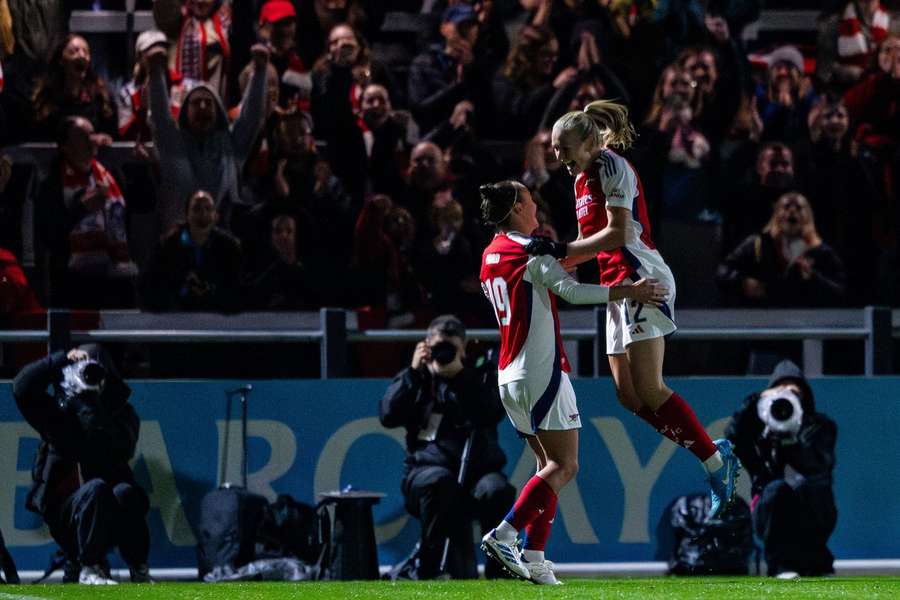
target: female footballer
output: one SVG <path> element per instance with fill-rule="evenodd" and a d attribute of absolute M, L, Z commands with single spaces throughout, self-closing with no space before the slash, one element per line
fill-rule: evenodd
<path fill-rule="evenodd" d="M 560 337 L 555 295 L 575 304 L 612 302 L 630 299 L 648 306 L 661 306 L 668 290 L 653 279 L 626 282 L 614 287 L 580 284 L 567 274 L 555 259 L 548 256 L 529 256 L 524 247 L 532 240 L 528 236 L 538 228 L 537 207 L 528 189 L 519 182 L 505 181 L 480 187 L 484 220 L 495 225 L 498 231 L 483 253 L 480 277 L 484 292 L 492 304 L 499 327 L 501 340 L 498 374 L 501 399 L 513 426 L 528 442 L 536 457 L 537 473 L 527 482 L 512 509 L 501 523 L 484 537 L 482 549 L 516 576 L 541 584 L 558 584 L 550 562 L 544 559 L 544 550 L 556 510 L 558 493 L 577 473 L 578 430 L 581 424 L 573 390 L 567 374 L 569 366 Z M 516 542 L 521 529 L 526 531 L 525 551 L 520 554 Z"/>
<path fill-rule="evenodd" d="M 647 278 L 656 279 L 670 290 L 667 301 L 656 306 L 633 300 L 610 301 L 607 308 L 607 353 L 619 401 L 669 439 L 691 451 L 705 466 L 711 489 L 711 516 L 716 517 L 733 500 L 740 464 L 728 440 L 712 441 L 685 400 L 663 383 L 662 372 L 666 336 L 675 331 L 674 304 L 676 289 L 673 275 L 653 243 L 641 181 L 630 163 L 611 148 L 629 149 L 636 134 L 624 106 L 607 100 L 590 102 L 582 111 L 569 112 L 555 122 L 551 135 L 551 144 L 556 155 L 575 178 L 575 206 L 578 223 L 578 239 L 567 244 L 540 238 L 534 240 L 527 249 L 531 254 L 550 254 L 557 258 L 568 258 L 564 264 L 568 268 L 596 256 L 599 266 L 601 284 L 611 286 Z"/>

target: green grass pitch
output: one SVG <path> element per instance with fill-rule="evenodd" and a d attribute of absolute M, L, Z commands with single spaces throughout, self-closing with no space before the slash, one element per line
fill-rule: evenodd
<path fill-rule="evenodd" d="M 758 577 L 727 578 L 723 577 L 703 578 L 623 578 L 565 579 L 565 585 L 553 588 L 536 586 L 519 581 L 497 581 L 385 582 L 336 582 L 208 584 L 190 583 L 168 583 L 98 587 L 70 585 L 44 585 L 0 586 L 0 600 L 103 599 L 130 600 L 211 600 L 240 598 L 253 600 L 310 599 L 410 599 L 473 600 L 483 598 L 492 600 L 533 598 L 638 599 L 649 598 L 682 599 L 715 598 L 719 600 L 788 598 L 792 599 L 861 598 L 900 598 L 900 577 L 801 578 L 790 582 Z"/>

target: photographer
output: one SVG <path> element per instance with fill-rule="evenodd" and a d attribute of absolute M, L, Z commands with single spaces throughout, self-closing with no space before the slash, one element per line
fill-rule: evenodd
<path fill-rule="evenodd" d="M 776 366 L 767 389 L 749 396 L 726 430 L 726 437 L 734 444 L 736 453 L 752 478 L 752 508 L 755 534 L 762 541 L 769 575 L 784 578 L 833 574 L 833 557 L 827 546 L 827 541 L 835 527 L 837 515 L 832 487 L 832 475 L 837 428 L 832 420 L 816 411 L 813 392 L 799 368 L 786 359 Z"/>
<path fill-rule="evenodd" d="M 41 439 L 32 470 L 33 484 L 26 498 L 26 507 L 44 518 L 54 539 L 60 546 L 70 565 L 80 565 L 78 583 L 93 585 L 115 584 L 106 565 L 106 554 L 116 545 L 129 568 L 132 582 L 149 582 L 148 558 L 149 534 L 146 517 L 149 506 L 147 495 L 135 482 L 129 463 L 134 453 L 139 431 L 139 418 L 127 400 L 131 390 L 120 378 L 106 352 L 96 345 L 85 345 L 65 353 L 57 352 L 24 367 L 13 382 L 13 393 L 17 406 L 27 422 L 40 433 Z M 54 390 L 51 394 L 46 391 L 51 384 Z"/>
<path fill-rule="evenodd" d="M 407 450 L 402 487 L 408 512 L 421 520 L 421 540 L 419 580 L 438 576 L 445 539 L 451 538 L 447 572 L 454 578 L 476 577 L 469 517 L 478 519 L 484 533 L 503 518 L 514 499 L 515 491 L 500 471 L 507 461 L 498 444 L 496 426 L 505 413 L 497 393 L 496 366 L 489 362 L 481 367 L 465 367 L 465 328 L 456 316 L 445 315 L 437 318 L 429 325 L 427 338 L 416 346 L 411 365 L 396 376 L 380 402 L 380 420 L 385 427 L 405 427 Z M 474 435 L 463 487 L 457 483 L 465 443 L 472 431 Z M 500 577 L 500 569 L 496 561 L 487 561 L 486 577 Z"/>

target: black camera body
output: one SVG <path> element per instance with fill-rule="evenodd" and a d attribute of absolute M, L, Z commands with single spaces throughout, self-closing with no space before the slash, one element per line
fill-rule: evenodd
<path fill-rule="evenodd" d="M 430 347 L 431 357 L 435 362 L 442 366 L 449 364 L 455 360 L 459 349 L 451 342 L 444 340 L 436 343 Z"/>

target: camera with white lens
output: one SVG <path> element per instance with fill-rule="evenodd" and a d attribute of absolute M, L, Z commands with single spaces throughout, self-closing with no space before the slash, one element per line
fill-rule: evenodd
<path fill-rule="evenodd" d="M 777 438 L 792 438 L 796 436 L 800 429 L 802 423 L 803 411 L 800 399 L 796 392 L 786 387 L 763 391 L 757 404 L 758 416 L 765 426 L 763 433 L 764 437 Z"/>
<path fill-rule="evenodd" d="M 74 398 L 88 399 L 97 398 L 102 393 L 106 379 L 106 368 L 98 361 L 90 359 L 76 362 L 65 366 L 62 370 L 62 380 L 60 385 L 64 393 L 60 401 L 64 405 Z"/>

